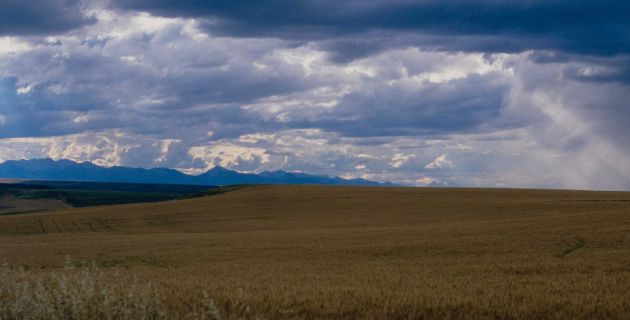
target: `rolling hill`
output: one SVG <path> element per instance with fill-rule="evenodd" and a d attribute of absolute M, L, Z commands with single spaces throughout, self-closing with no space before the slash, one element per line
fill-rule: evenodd
<path fill-rule="evenodd" d="M 5 300 L 7 310 L 26 310 L 37 319 L 55 310 L 69 310 L 97 318 L 107 313 L 114 318 L 192 318 L 229 319 L 626 319 L 630 317 L 630 193 L 534 190 L 333 187 L 329 186 L 246 186 L 213 196 L 157 203 L 95 207 L 16 216 L 0 216 L 0 251 L 8 266 L 0 274 L 0 313 Z M 69 305 L 63 297 L 76 293 Z"/>
<path fill-rule="evenodd" d="M 24 180 L 26 181 L 6 182 L 0 183 L 0 215 L 21 214 L 71 207 L 82 207 L 117 204 L 139 203 L 163 201 L 198 196 L 204 194 L 221 192 L 223 188 L 210 186 L 196 185 L 152 184 L 122 183 L 88 182 L 42 180 Z"/>

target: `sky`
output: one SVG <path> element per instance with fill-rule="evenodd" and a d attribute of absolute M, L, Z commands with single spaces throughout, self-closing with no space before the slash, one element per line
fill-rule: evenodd
<path fill-rule="evenodd" d="M 218 165 L 244 172 L 279 170 L 384 181 L 416 186 L 511 187 L 630 190 L 630 1 L 573 0 L 261 0 L 257 1 L 197 0 L 1 0 L 0 5 L 0 161 L 49 157 L 93 162 L 104 166 L 167 167 L 196 175 Z"/>

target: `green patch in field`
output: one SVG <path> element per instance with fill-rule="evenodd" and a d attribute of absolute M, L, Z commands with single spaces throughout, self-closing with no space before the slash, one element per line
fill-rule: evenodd
<path fill-rule="evenodd" d="M 58 191 L 54 190 L 29 190 L 27 191 L 23 191 L 17 194 L 17 197 L 21 199 L 31 200 L 32 199 L 60 199 L 60 195 Z"/>
<path fill-rule="evenodd" d="M 582 239 L 577 239 L 577 241 L 567 247 L 561 252 L 556 256 L 560 258 L 561 258 L 573 253 L 573 252 L 582 248 L 586 245 L 586 242 Z"/>
<path fill-rule="evenodd" d="M 62 202 L 69 206 L 76 207 L 82 207 L 123 204 L 156 202 L 177 199 L 196 194 L 205 194 L 206 190 L 214 187 L 208 186 L 172 185 L 148 184 L 106 183 L 61 181 L 30 181 L 22 183 L 0 183 L 0 197 L 29 201 L 34 200 L 28 207 L 28 209 L 19 211 L 30 211 L 34 205 L 38 211 L 46 209 L 46 207 L 39 208 L 35 201 L 46 200 L 53 200 Z M 11 200 L 0 204 L 0 210 L 13 208 L 3 208 L 3 206 L 12 205 Z M 227 191 L 222 189 L 209 192 L 213 193 L 221 193 Z"/>
<path fill-rule="evenodd" d="M 181 194 L 171 193 L 151 193 L 135 192 L 113 191 L 74 190 L 58 190 L 63 200 L 75 207 L 82 207 L 106 205 L 125 204 L 133 203 L 154 202 L 170 200 L 181 197 Z"/>

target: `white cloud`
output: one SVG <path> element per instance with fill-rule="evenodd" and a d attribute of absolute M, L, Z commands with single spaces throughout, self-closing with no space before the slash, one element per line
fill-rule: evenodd
<path fill-rule="evenodd" d="M 429 177 L 421 177 L 423 178 L 416 179 L 415 182 L 418 185 L 424 186 L 427 185 L 431 184 L 435 180 Z"/>
<path fill-rule="evenodd" d="M 136 63 L 140 64 L 143 60 L 142 56 L 135 56 L 132 55 L 128 56 L 121 56 L 120 59 L 121 61 L 132 64 Z"/>
<path fill-rule="evenodd" d="M 249 134 L 241 135 L 238 139 L 239 142 L 246 143 L 253 143 L 253 144 L 261 142 L 271 142 L 275 140 L 276 136 L 273 134 L 268 134 L 257 133 L 253 134 Z"/>
<path fill-rule="evenodd" d="M 20 87 L 17 90 L 17 94 L 20 95 L 24 95 L 30 93 L 32 91 L 32 87 L 28 85 Z"/>
<path fill-rule="evenodd" d="M 119 131 L 107 131 L 103 132 L 92 132 L 62 136 L 48 137 L 16 138 L 0 139 L 0 162 L 12 159 L 37 158 L 69 159 L 77 162 L 90 161 L 103 166 L 125 165 L 151 167 L 160 166 L 167 158 L 169 148 L 178 141 L 156 139 L 145 137 L 135 137 Z M 143 163 L 137 162 L 139 158 L 144 159 Z"/>
<path fill-rule="evenodd" d="M 1 37 L 0 35 L 0 55 L 11 54 L 15 54 L 31 50 L 34 47 L 29 43 L 21 39 L 14 37 L 5 37 L 7 36 Z"/>
<path fill-rule="evenodd" d="M 198 146 L 192 147 L 189 151 L 190 156 L 194 159 L 198 159 L 203 161 L 208 165 L 204 168 L 197 171 L 202 172 L 215 166 L 219 166 L 231 168 L 241 169 L 241 171 L 248 171 L 243 169 L 247 168 L 247 164 L 257 166 L 270 162 L 270 157 L 266 150 L 261 148 L 244 147 L 230 143 L 223 142 L 219 142 L 208 146 Z"/>
<path fill-rule="evenodd" d="M 396 168 L 400 168 L 410 160 L 410 159 L 415 158 L 415 154 L 407 154 L 409 155 L 398 153 L 393 156 L 390 163 L 391 167 Z"/>
<path fill-rule="evenodd" d="M 434 170 L 437 169 L 447 168 L 451 168 L 453 167 L 453 163 L 449 160 L 448 161 L 447 156 L 448 155 L 444 154 L 436 158 L 425 166 L 426 169 Z"/>
<path fill-rule="evenodd" d="M 11 159 L 32 158 L 42 158 L 47 157 L 55 159 L 68 159 L 81 162 L 84 161 L 92 161 L 100 165 L 112 166 L 121 164 L 121 154 L 134 147 L 131 145 L 125 145 L 112 140 L 108 136 L 83 134 L 81 135 L 75 135 L 59 137 L 33 138 L 18 138 L 4 139 L 0 140 L 0 152 L 2 161 Z"/>

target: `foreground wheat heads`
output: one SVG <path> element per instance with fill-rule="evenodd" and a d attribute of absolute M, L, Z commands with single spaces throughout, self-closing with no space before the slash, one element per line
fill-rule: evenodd
<path fill-rule="evenodd" d="M 0 218 L 0 258 L 8 262 L 0 272 L 0 318 L 5 319 L 415 319 L 630 319 L 630 195 L 626 193 L 599 193 L 564 191 L 500 190 L 448 190 L 395 188 L 275 187 L 250 187 L 206 198 L 142 205 L 104 207 Z M 72 262 L 63 262 L 67 254 Z"/>
<path fill-rule="evenodd" d="M 28 272 L 24 269 L 14 270 L 5 265 L 0 272 L 0 318 L 5 319 L 156 319 L 221 319 L 217 306 L 206 292 L 194 290 L 176 292 L 174 287 L 159 286 L 154 281 L 141 281 L 137 278 L 123 273 L 103 273 L 94 266 L 76 269 L 69 263 L 64 270 L 51 272 Z"/>

